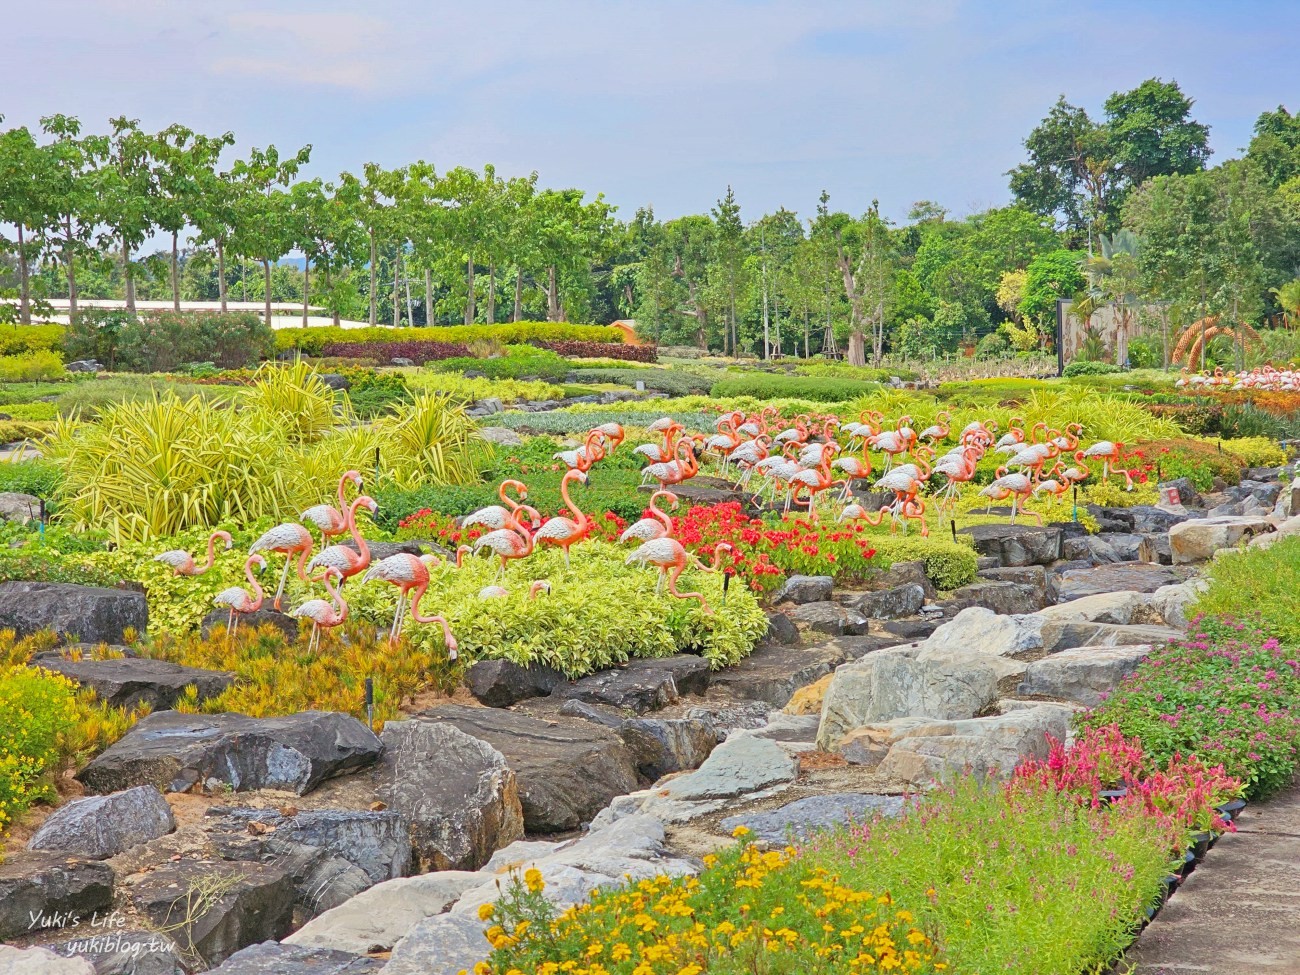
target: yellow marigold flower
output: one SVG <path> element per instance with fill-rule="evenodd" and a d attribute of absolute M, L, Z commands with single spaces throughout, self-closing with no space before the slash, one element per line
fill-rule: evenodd
<path fill-rule="evenodd" d="M 544 889 L 545 883 L 541 873 L 537 868 L 531 868 L 524 873 L 524 881 L 529 891 L 533 893 L 539 893 Z"/>
<path fill-rule="evenodd" d="M 479 920 L 484 921 L 490 920 L 493 916 L 495 911 L 495 905 L 491 903 L 485 903 L 480 906 L 477 913 Z"/>
<path fill-rule="evenodd" d="M 713 854 L 708 854 L 703 857 L 703 862 L 706 867 L 713 867 L 718 861 L 718 857 Z"/>
<path fill-rule="evenodd" d="M 611 959 L 616 962 L 620 962 L 626 960 L 631 957 L 632 953 L 630 947 L 626 944 L 621 942 L 614 945 L 611 951 Z"/>
<path fill-rule="evenodd" d="M 750 829 L 742 825 L 740 825 L 733 830 L 732 835 L 735 838 L 743 838 L 751 833 Z"/>
<path fill-rule="evenodd" d="M 475 975 L 490 975 L 491 971 L 490 965 L 487 962 L 481 961 L 475 964 L 474 971 Z"/>
<path fill-rule="evenodd" d="M 682 968 L 678 971 L 677 975 L 700 975 L 704 970 L 701 966 L 691 963 Z"/>

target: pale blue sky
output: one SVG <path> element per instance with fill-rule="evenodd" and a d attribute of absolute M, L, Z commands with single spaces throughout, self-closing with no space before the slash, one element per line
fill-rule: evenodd
<path fill-rule="evenodd" d="M 0 109 L 9 124 L 35 125 L 39 116 L 62 110 L 97 128 L 111 115 L 126 114 L 155 129 L 177 120 L 204 131 L 234 130 L 241 146 L 314 144 L 311 173 L 330 176 L 372 160 L 391 167 L 424 157 L 439 167 L 493 163 L 506 175 L 538 170 L 541 184 L 603 190 L 627 220 L 639 205 L 652 203 L 661 218 L 705 210 L 733 183 L 747 219 L 782 205 L 809 216 L 823 187 L 837 207 L 859 213 L 876 197 L 886 214 L 901 221 L 913 200 L 931 197 L 960 215 L 1007 201 L 1005 171 L 1023 159 L 1021 140 L 1061 92 L 1098 115 L 1105 95 L 1153 76 L 1176 79 L 1196 101 L 1195 117 L 1210 125 L 1215 158 L 1230 157 L 1246 144 L 1255 115 L 1282 102 L 1300 111 L 1300 4 L 1263 2 L 862 0 L 847 2 L 728 0 L 501 0 L 497 2 L 282 0 L 44 0 L 11 8 L 6 18 L 6 79 Z"/>

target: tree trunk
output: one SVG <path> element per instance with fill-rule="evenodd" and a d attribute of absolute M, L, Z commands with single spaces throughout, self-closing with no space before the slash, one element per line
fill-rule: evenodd
<path fill-rule="evenodd" d="M 304 262 L 303 295 L 303 301 L 302 328 L 308 327 L 309 309 L 310 267 L 310 259 L 305 257 Z"/>
<path fill-rule="evenodd" d="M 216 243 L 218 266 L 218 283 L 220 307 L 223 313 L 227 311 L 227 287 L 224 242 L 219 239 Z"/>
<path fill-rule="evenodd" d="M 770 359 L 771 351 L 769 309 L 769 299 L 767 287 L 766 264 L 765 258 L 762 265 L 762 310 L 763 332 L 763 360 Z"/>
<path fill-rule="evenodd" d="M 25 324 L 31 324 L 31 312 L 28 271 L 23 224 L 20 222 L 16 223 L 18 240 L 18 257 L 20 284 L 20 323 Z"/>
<path fill-rule="evenodd" d="M 180 312 L 180 296 L 178 270 L 178 232 L 173 230 L 172 235 L 171 262 L 171 284 L 173 295 L 173 303 L 174 311 Z"/>
<path fill-rule="evenodd" d="M 495 273 L 495 266 L 493 262 L 489 262 L 489 279 L 487 303 L 486 316 L 488 325 L 495 324 L 496 312 Z"/>
<path fill-rule="evenodd" d="M 271 303 L 272 283 L 271 264 L 270 260 L 264 258 L 262 262 L 264 271 L 264 286 L 265 290 L 264 299 L 264 303 L 265 321 L 268 328 L 272 327 L 271 318 Z"/>
<path fill-rule="evenodd" d="M 377 326 L 377 250 L 374 227 L 368 228 L 370 256 L 369 273 L 369 325 L 373 327 Z"/>
<path fill-rule="evenodd" d="M 547 269 L 548 280 L 547 289 L 548 311 L 548 321 L 557 322 L 561 320 L 559 305 L 556 269 L 554 265 L 550 265 Z"/>
<path fill-rule="evenodd" d="M 850 365 L 857 366 L 866 366 L 865 349 L 865 333 L 858 328 L 850 333 L 847 354 L 847 359 Z"/>
<path fill-rule="evenodd" d="M 332 323 L 336 327 L 340 326 L 341 322 L 341 315 L 337 303 L 334 299 L 332 293 L 332 279 L 330 273 L 330 266 L 328 262 L 325 267 L 324 276 L 324 287 L 327 294 L 330 294 L 331 298 Z"/>
<path fill-rule="evenodd" d="M 804 321 L 804 342 L 805 352 L 804 359 L 811 359 L 810 348 L 810 310 L 805 306 Z"/>
<path fill-rule="evenodd" d="M 883 354 L 883 304 L 877 306 L 873 328 L 873 364 L 877 369 L 881 365 Z"/>
<path fill-rule="evenodd" d="M 74 261 L 71 245 L 72 238 L 71 215 L 66 215 L 65 220 L 65 228 L 66 236 L 63 248 L 63 253 L 68 283 L 69 301 L 69 322 L 74 323 L 77 316 L 77 294 Z"/>
<path fill-rule="evenodd" d="M 433 325 L 433 303 L 432 280 L 431 270 L 425 267 L 424 274 L 425 300 L 425 325 L 429 326 Z"/>
<path fill-rule="evenodd" d="M 469 325 L 474 324 L 476 309 L 474 286 L 475 280 L 475 267 L 472 255 L 467 258 L 466 272 L 467 290 L 464 324 Z"/>
<path fill-rule="evenodd" d="M 124 263 L 124 275 L 126 311 L 131 315 L 136 315 L 135 291 L 130 258 L 129 246 L 124 238 L 122 245 L 122 255 Z"/>
<path fill-rule="evenodd" d="M 393 265 L 394 276 L 393 281 L 392 304 L 392 322 L 394 329 L 400 325 L 401 286 L 400 282 L 401 278 L 400 272 L 401 268 L 401 250 L 400 245 L 395 253 Z"/>
<path fill-rule="evenodd" d="M 517 268 L 516 272 L 514 290 L 514 301 L 512 315 L 512 321 L 515 322 L 522 320 L 522 268 Z"/>

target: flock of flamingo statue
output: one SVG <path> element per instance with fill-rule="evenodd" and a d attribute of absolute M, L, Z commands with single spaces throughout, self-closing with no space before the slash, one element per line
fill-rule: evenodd
<path fill-rule="evenodd" d="M 657 482 L 645 516 L 622 532 L 619 543 L 638 543 L 625 561 L 658 569 L 657 591 L 697 601 L 705 613 L 713 612 L 701 592 L 680 592 L 677 583 L 687 566 L 716 573 L 731 545 L 719 543 L 708 566 L 674 537 L 674 520 L 658 503 L 677 508 L 680 500 L 669 488 L 697 476 L 704 453 L 717 457 L 719 473 L 753 496 L 753 502 L 779 506 L 784 518 L 796 507 L 817 522 L 820 501 L 831 496 L 840 507 L 836 521 L 862 520 L 876 527 L 889 518 L 892 531 L 918 521 L 922 536 L 929 534 L 923 490 L 934 488 L 930 499 L 940 512 L 955 505 L 960 488 L 974 479 L 978 463 L 989 453 L 1006 456 L 993 481 L 979 492 L 989 503 L 1011 500 L 1011 523 L 1023 512 L 1043 522 L 1025 503 L 1043 494 L 1061 495 L 1091 475 L 1086 460 L 1102 462 L 1102 480 L 1121 473 L 1132 488 L 1131 473 L 1121 467 L 1124 444 L 1102 441 L 1080 449 L 1081 424 L 1067 424 L 1063 431 L 1013 418 L 1001 438 L 992 420 L 970 422 L 956 436 L 955 446 L 937 455 L 952 431 L 946 411 L 918 434 L 909 415 L 889 424 L 880 412 L 868 410 L 847 423 L 834 416 L 815 421 L 802 413 L 787 425 L 774 406 L 752 415 L 733 410 L 716 421 L 714 435 L 688 434 L 680 421 L 666 416 L 648 426 L 656 439 L 633 450 L 646 460 L 642 483 Z M 422 616 L 419 604 L 430 586 L 430 569 L 440 558 L 400 553 L 375 562 L 357 521 L 361 508 L 375 514 L 378 503 L 363 493 L 361 473 L 348 470 L 338 482 L 337 507 L 320 503 L 298 516 L 320 532 L 322 548 L 312 556 L 316 541 L 301 522 L 286 522 L 268 530 L 250 546 L 243 569 L 250 588 L 235 586 L 218 593 L 213 602 L 228 609 L 227 638 L 233 637 L 241 618 L 260 611 L 266 596 L 253 571 L 266 568 L 268 553 L 285 557 L 272 605 L 279 612 L 291 568 L 305 584 L 323 584 L 328 598 L 309 599 L 291 613 L 313 621 L 309 651 L 319 648 L 321 631 L 341 625 L 349 613 L 343 591 L 348 580 L 361 574 L 361 584 L 382 580 L 400 592 L 388 639 L 396 644 L 408 613 L 418 623 L 440 625 L 449 658 L 457 657 L 457 643 L 444 616 Z M 471 546 L 459 545 L 452 564 L 459 569 L 466 555 L 483 551 L 500 559 L 501 582 L 510 562 L 529 558 L 540 544 L 560 547 L 567 568 L 571 548 L 591 536 L 595 524 L 570 496 L 571 485 L 587 483 L 590 470 L 619 448 L 626 435 L 618 423 L 592 427 L 577 448 L 553 455 L 567 467 L 559 486 L 566 511 L 547 520 L 527 504 L 528 488 L 520 480 L 503 480 L 497 492 L 502 504 L 483 507 L 462 519 L 462 526 L 488 529 Z M 219 530 L 210 535 L 203 564 L 181 549 L 155 556 L 180 576 L 200 576 L 215 564 L 218 541 L 231 548 L 231 535 Z M 894 497 L 871 511 L 852 494 L 858 481 Z M 502 598 L 509 592 L 500 583 L 480 589 L 480 599 Z M 538 580 L 529 587 L 530 600 L 550 590 L 550 583 Z M 349 482 L 358 492 L 349 504 L 345 497 Z M 347 534 L 348 543 L 329 543 Z"/>

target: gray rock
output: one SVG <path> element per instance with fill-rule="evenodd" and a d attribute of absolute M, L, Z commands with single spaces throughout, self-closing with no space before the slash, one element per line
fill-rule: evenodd
<path fill-rule="evenodd" d="M 1036 615 L 1041 621 L 1103 623 L 1124 625 L 1133 624 L 1159 624 L 1165 622 L 1153 596 L 1140 592 L 1123 590 L 1088 595 L 1044 609 Z"/>
<path fill-rule="evenodd" d="M 1092 707 L 1098 705 L 1122 679 L 1135 671 L 1140 663 L 1151 653 L 1150 645 L 1128 646 L 1081 647 L 1063 651 L 1030 663 L 1024 678 L 1016 692 L 1022 696 L 1039 696 L 1069 701 Z"/>
<path fill-rule="evenodd" d="M 567 718 L 549 721 L 506 710 L 455 705 L 443 705 L 422 713 L 421 718 L 451 723 L 465 733 L 488 743 L 505 757 L 507 766 L 515 773 L 526 829 L 533 833 L 564 832 L 582 827 L 615 796 L 633 791 L 638 786 L 633 758 L 617 734 L 586 721 Z"/>
<path fill-rule="evenodd" d="M 910 583 L 904 585 L 865 593 L 853 600 L 852 605 L 856 610 L 870 619 L 898 619 L 912 616 L 919 612 L 925 601 L 926 596 L 924 587 L 916 583 Z"/>
<path fill-rule="evenodd" d="M 769 623 L 767 632 L 764 637 L 762 643 L 770 645 L 792 646 L 799 643 L 800 639 L 799 630 L 784 612 L 774 611 L 767 614 Z"/>
<path fill-rule="evenodd" d="M 686 717 L 706 721 L 713 726 L 719 742 L 725 740 L 733 731 L 758 729 L 766 725 L 774 706 L 763 700 L 749 700 L 736 702 L 726 701 L 688 708 L 685 713 Z"/>
<path fill-rule="evenodd" d="M 1120 561 L 1119 554 L 1114 550 L 1106 539 L 1108 535 L 1086 535 L 1063 540 L 1062 555 L 1065 560 L 1086 562 L 1093 564 L 1106 564 Z"/>
<path fill-rule="evenodd" d="M 1102 536 L 1116 556 L 1116 562 L 1132 562 L 1142 560 L 1149 553 L 1145 535 L 1133 533 L 1112 533 Z"/>
<path fill-rule="evenodd" d="M 884 632 L 897 638 L 901 642 L 916 642 L 926 640 L 943 621 L 938 617 L 930 619 L 884 621 L 881 628 Z"/>
<path fill-rule="evenodd" d="M 387 721 L 382 736 L 385 750 L 381 768 L 385 781 L 378 791 L 379 797 L 409 825 L 412 852 L 421 871 L 450 869 L 469 870 L 482 866 L 497 848 L 522 837 L 524 825 L 517 780 L 502 754 L 485 741 L 462 731 L 453 724 L 421 720 Z"/>
<path fill-rule="evenodd" d="M 1062 557 L 1062 529 L 1056 526 L 1041 527 L 1022 525 L 984 524 L 961 529 L 959 533 L 971 536 L 977 552 L 981 555 L 997 558 L 1001 566 L 1049 565 Z"/>
<path fill-rule="evenodd" d="M 1219 550 L 1234 547 L 1256 536 L 1274 530 L 1270 519 L 1260 516 L 1245 516 L 1241 517 L 1209 517 L 1176 525 L 1168 531 L 1174 565 L 1206 560 Z"/>
<path fill-rule="evenodd" d="M 300 628 L 298 618 L 274 610 L 268 602 L 263 608 L 253 613 L 241 616 L 237 625 L 240 631 L 248 629 L 256 630 L 266 626 L 271 626 L 280 631 L 288 641 L 295 641 L 298 637 Z M 201 633 L 206 639 L 218 626 L 225 627 L 229 620 L 228 609 L 216 608 L 203 617 L 200 626 Z"/>
<path fill-rule="evenodd" d="M 1199 494 L 1189 478 L 1183 477 L 1157 483 L 1157 489 L 1162 498 L 1168 489 L 1173 488 L 1178 492 L 1180 503 L 1185 506 L 1193 506 L 1198 504 L 1200 500 Z"/>
<path fill-rule="evenodd" d="M 774 708 L 784 707 L 798 688 L 814 683 L 852 656 L 846 646 L 847 641 L 842 639 L 806 648 L 761 647 L 734 666 L 723 669 L 713 676 L 714 687 L 740 699 L 762 702 Z"/>
<path fill-rule="evenodd" d="M 756 839 L 777 846 L 792 842 L 805 842 L 818 832 L 834 830 L 848 823 L 864 821 L 875 815 L 896 816 L 902 811 L 905 800 L 900 796 L 889 796 L 858 793 L 837 793 L 806 797 L 770 811 L 744 813 L 721 820 L 719 827 L 728 834 L 741 826 L 748 828 Z"/>
<path fill-rule="evenodd" d="M 266 942 L 242 949 L 230 957 L 218 967 L 211 970 L 211 975 L 377 975 L 385 965 L 381 959 L 361 957 L 356 954 L 325 948 L 306 947 L 272 942 Z"/>
<path fill-rule="evenodd" d="M 696 718 L 634 718 L 621 723 L 618 733 L 632 755 L 639 775 L 653 782 L 670 773 L 691 770 L 699 767 L 708 757 L 718 742 L 717 732 L 712 722 Z"/>
<path fill-rule="evenodd" d="M 332 390 L 339 391 L 345 391 L 351 388 L 351 382 L 344 376 L 340 374 L 328 373 L 322 373 L 320 376 L 321 381 Z"/>
<path fill-rule="evenodd" d="M 812 602 L 798 605 L 791 610 L 789 615 L 795 622 L 814 632 L 827 634 L 834 636 L 866 634 L 868 626 L 868 619 L 858 611 L 843 607 L 833 602 Z"/>
<path fill-rule="evenodd" d="M 1127 509 L 1116 509 L 1127 512 L 1129 523 L 1128 531 L 1144 534 L 1168 532 L 1173 526 L 1200 517 L 1196 512 L 1172 510 L 1156 506 L 1134 506 Z"/>
<path fill-rule="evenodd" d="M 33 495 L 15 492 L 0 492 L 0 520 L 25 524 L 31 521 L 38 521 L 42 510 L 42 504 L 41 499 Z"/>
<path fill-rule="evenodd" d="M 234 674 L 184 666 L 170 662 L 139 657 L 125 657 L 100 660 L 88 659 L 73 660 L 58 652 L 47 652 L 36 655 L 33 665 L 59 673 L 94 691 L 97 698 L 109 706 L 133 710 L 142 703 L 154 711 L 171 710 L 183 696 L 187 687 L 194 687 L 200 702 L 219 695 L 234 683 Z"/>
<path fill-rule="evenodd" d="M 155 932 L 142 932 L 89 930 L 84 926 L 77 932 L 82 936 L 49 945 L 49 949 L 61 957 L 88 962 L 95 975 L 188 975 L 179 947 L 167 935 Z M 0 974 L 6 970 L 0 960 Z"/>
<path fill-rule="evenodd" d="M 148 625 L 147 601 L 143 593 L 117 589 L 109 589 L 62 583 L 12 581 L 0 583 L 0 627 L 13 629 L 19 637 L 46 631 L 54 632 L 64 643 L 79 640 L 91 643 L 121 644 L 126 642 L 127 630 L 143 635 Z"/>
<path fill-rule="evenodd" d="M 95 971 L 87 959 L 61 957 L 49 949 L 42 947 L 22 949 L 0 944 L 0 975 L 95 975 Z"/>
<path fill-rule="evenodd" d="M 412 366 L 416 363 L 408 357 L 394 357 L 390 360 L 390 364 L 396 366 Z"/>
<path fill-rule="evenodd" d="M 91 359 L 76 360 L 65 365 L 65 370 L 69 372 L 98 372 L 103 370 L 103 366 L 98 361 Z"/>
<path fill-rule="evenodd" d="M 389 950 L 418 923 L 426 918 L 444 913 L 468 890 L 482 883 L 483 873 L 462 871 L 441 871 L 414 877 L 399 878 L 378 884 L 311 920 L 284 940 L 286 944 L 329 949 L 357 954 Z"/>
<path fill-rule="evenodd" d="M 58 852 L 94 859 L 107 859 L 134 846 L 174 831 L 176 824 L 172 811 L 162 794 L 155 787 L 146 785 L 107 795 L 75 799 L 54 811 L 28 842 L 28 849 Z"/>
<path fill-rule="evenodd" d="M 1000 615 L 981 607 L 971 607 L 962 610 L 951 620 L 938 627 L 925 643 L 926 650 L 970 651 L 998 656 L 1013 657 L 1041 649 L 1043 645 L 1041 634 L 1042 618 L 1035 614 L 1012 616 Z"/>
<path fill-rule="evenodd" d="M 1117 624 L 1073 621 L 1067 620 L 1048 620 L 1043 623 L 1041 631 L 1044 649 L 1052 653 L 1083 647 L 1152 645 L 1161 646 L 1182 638 L 1182 631 L 1165 626 L 1145 624 Z"/>
<path fill-rule="evenodd" d="M 489 442 L 503 446 L 519 446 L 523 444 L 523 439 L 518 433 L 509 428 L 496 426 L 484 426 L 479 428 L 480 437 Z"/>
<path fill-rule="evenodd" d="M 535 663 L 523 666 L 504 659 L 479 660 L 466 670 L 466 681 L 471 691 L 480 702 L 490 707 L 506 708 L 525 699 L 547 695 L 567 680 L 562 673 L 544 665 Z"/>
<path fill-rule="evenodd" d="M 69 927 L 75 918 L 85 919 L 110 907 L 115 873 L 107 864 L 49 852 L 26 852 L 12 855 L 0 864 L 0 939 L 6 940 L 47 928 Z"/>
<path fill-rule="evenodd" d="M 1163 565 L 1172 565 L 1172 551 L 1167 531 L 1157 533 L 1142 533 L 1140 537 L 1144 540 L 1142 555 L 1142 560 Z"/>
<path fill-rule="evenodd" d="M 980 579 L 997 582 L 1010 582 L 1029 587 L 1049 601 L 1054 601 L 1053 581 L 1045 567 L 1037 565 L 1016 567 L 995 567 L 978 571 L 977 575 Z M 1074 541 L 1076 539 L 1066 539 L 1063 544 Z"/>
<path fill-rule="evenodd" d="M 1239 484 L 1228 489 L 1228 496 L 1238 500 L 1254 499 L 1262 506 L 1271 508 L 1281 492 L 1281 485 L 1276 482 L 1262 482 L 1243 478 Z"/>
<path fill-rule="evenodd" d="M 870 580 L 868 587 L 875 590 L 895 588 L 908 585 L 921 585 L 926 599 L 935 599 L 937 592 L 926 574 L 926 565 L 924 560 L 893 562 L 884 572 Z"/>
<path fill-rule="evenodd" d="M 976 606 L 988 609 L 996 613 L 1006 615 L 1031 613 L 1046 606 L 1045 593 L 1041 590 L 1017 582 L 988 580 L 976 582 L 952 591 L 951 602 L 961 608 Z"/>
<path fill-rule="evenodd" d="M 1058 600 L 1062 603 L 1089 596 L 1117 592 L 1129 592 L 1150 593 L 1166 585 L 1177 584 L 1183 580 L 1184 572 L 1147 562 L 1131 562 L 1097 566 L 1093 568 L 1067 570 L 1059 575 L 1057 583 Z"/>
<path fill-rule="evenodd" d="M 626 719 L 623 713 L 614 708 L 604 705 L 595 705 L 577 700 L 566 700 L 560 707 L 558 712 L 561 716 L 577 718 L 593 722 L 599 725 L 616 731 L 622 727 Z"/>
<path fill-rule="evenodd" d="M 462 971 L 472 971 L 477 962 L 483 960 L 490 951 L 483 934 L 486 925 L 475 917 L 462 914 L 444 914 L 426 918 L 414 925 L 394 947 L 389 961 L 381 971 L 383 975 L 455 975 Z"/>
<path fill-rule="evenodd" d="M 89 763 L 77 776 L 92 792 L 105 794 L 136 785 L 151 784 L 165 791 L 184 791 L 199 783 L 206 787 L 226 786 L 236 792 L 270 788 L 305 794 L 327 778 L 373 764 L 383 748 L 378 737 L 353 717 L 335 712 L 308 711 L 284 717 L 254 718 L 232 713 L 205 715 L 163 711 L 143 717 L 124 737 Z"/>
<path fill-rule="evenodd" d="M 248 862 L 234 863 L 181 860 L 145 874 L 127 892 L 131 904 L 150 925 L 169 931 L 183 948 L 197 953 L 208 967 L 215 966 L 245 946 L 284 937 L 291 929 L 294 898 L 293 886 L 287 874 L 276 866 Z"/>
<path fill-rule="evenodd" d="M 622 667 L 598 672 L 578 680 L 557 685 L 551 693 L 554 697 L 608 705 L 640 714 L 661 709 L 675 703 L 683 693 L 702 693 L 707 689 L 710 678 L 710 669 L 707 661 L 698 656 L 678 655 L 670 658 L 634 660 Z"/>
<path fill-rule="evenodd" d="M 773 598 L 773 603 L 790 602 L 800 604 L 822 602 L 830 599 L 834 586 L 833 576 L 817 576 L 793 575 L 788 577 L 785 583 Z"/>
<path fill-rule="evenodd" d="M 770 786 L 790 782 L 795 778 L 797 767 L 795 760 L 775 742 L 750 735 L 737 735 L 720 744 L 697 770 L 670 780 L 663 789 L 667 797 L 680 801 L 725 799 L 759 791 Z"/>

